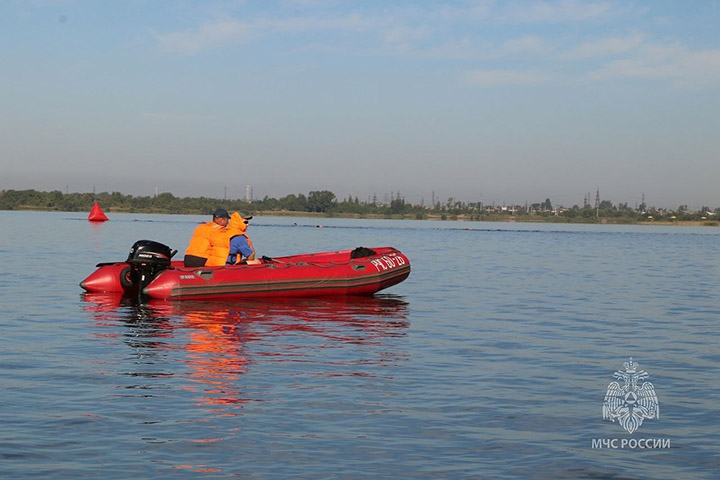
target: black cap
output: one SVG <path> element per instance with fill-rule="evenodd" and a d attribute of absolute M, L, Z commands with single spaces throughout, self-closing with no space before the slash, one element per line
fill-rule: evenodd
<path fill-rule="evenodd" d="M 229 214 L 228 214 L 227 210 L 223 209 L 218 209 L 213 213 L 213 217 L 216 217 L 229 218 Z"/>

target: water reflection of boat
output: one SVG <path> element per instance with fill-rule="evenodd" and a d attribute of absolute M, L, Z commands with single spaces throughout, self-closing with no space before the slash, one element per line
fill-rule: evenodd
<path fill-rule="evenodd" d="M 393 320 L 406 322 L 408 304 L 401 297 L 390 295 L 309 298 L 275 298 L 270 301 L 263 299 L 246 299 L 241 303 L 230 301 L 203 302 L 199 301 L 174 302 L 162 300 L 153 300 L 140 304 L 135 298 L 127 297 L 120 293 L 83 293 L 84 308 L 102 318 L 103 313 L 116 313 L 121 309 L 125 309 L 126 313 L 132 312 L 132 317 L 154 318 L 158 317 L 185 316 L 189 314 L 201 314 L 208 322 L 217 321 L 222 322 L 233 321 L 273 321 L 283 318 L 319 322 L 345 322 L 349 324 L 374 324 L 373 319 L 382 324 L 393 325 Z"/>
<path fill-rule="evenodd" d="M 405 336 L 408 327 L 406 302 L 394 296 L 326 298 L 322 299 L 275 299 L 271 302 L 249 299 L 241 304 L 236 302 L 186 302 L 152 301 L 143 304 L 119 294 L 95 294 L 85 293 L 84 308 L 92 313 L 96 326 L 117 329 L 119 324 L 125 326 L 114 334 L 136 352 L 138 372 L 130 373 L 148 381 L 147 370 L 155 360 L 163 365 L 163 378 L 157 381 L 182 383 L 181 388 L 191 393 L 196 404 L 214 409 L 234 408 L 255 400 L 263 400 L 253 393 L 245 391 L 241 379 L 254 364 L 270 362 L 306 362 L 317 355 L 316 345 L 321 344 L 324 352 L 332 345 L 345 351 L 337 351 L 349 357 L 327 363 L 332 376 L 351 374 L 361 365 L 366 368 L 374 362 L 381 364 L 392 360 L 392 353 L 377 354 L 389 338 Z M 359 362 L 355 355 L 371 356 Z M 175 358 L 176 362 L 168 362 L 168 358 Z"/>

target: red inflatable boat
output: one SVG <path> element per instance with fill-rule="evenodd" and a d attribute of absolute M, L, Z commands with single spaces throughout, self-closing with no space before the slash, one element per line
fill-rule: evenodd
<path fill-rule="evenodd" d="M 348 250 L 307 254 L 272 258 L 264 257 L 261 263 L 253 265 L 236 265 L 221 267 L 184 267 L 182 261 L 172 261 L 173 251 L 163 244 L 148 240 L 140 240 L 134 244 L 126 262 L 102 263 L 97 265 L 98 269 L 79 284 L 90 293 L 120 293 L 127 296 L 140 296 L 145 298 L 206 300 L 257 297 L 306 297 L 327 296 L 370 295 L 406 280 L 410 273 L 410 263 L 407 257 L 393 247 L 359 248 Z"/>

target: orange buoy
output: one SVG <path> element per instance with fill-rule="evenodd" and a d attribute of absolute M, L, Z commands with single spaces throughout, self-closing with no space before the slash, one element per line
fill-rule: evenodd
<path fill-rule="evenodd" d="M 109 220 L 100 207 L 96 201 L 93 207 L 90 212 L 88 218 L 89 221 L 97 222 L 101 222 Z"/>

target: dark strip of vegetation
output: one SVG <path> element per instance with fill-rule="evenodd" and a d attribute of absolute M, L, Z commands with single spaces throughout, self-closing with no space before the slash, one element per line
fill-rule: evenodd
<path fill-rule="evenodd" d="M 621 223 L 634 223 L 646 221 L 703 221 L 709 224 L 717 224 L 715 216 L 720 210 L 704 207 L 693 213 L 683 204 L 676 210 L 657 209 L 643 205 L 634 210 L 626 204 L 613 205 L 610 201 L 604 200 L 594 207 L 587 205 L 581 208 L 576 205 L 570 208 L 561 207 L 553 208 L 550 199 L 530 205 L 521 206 L 517 205 L 500 207 L 457 201 L 451 197 L 444 203 L 438 202 L 432 206 L 408 204 L 402 197 L 391 195 L 390 203 L 362 202 L 356 197 L 338 201 L 334 193 L 327 191 L 311 191 L 307 196 L 303 194 L 291 194 L 279 199 L 266 197 L 261 200 L 232 200 L 201 197 L 176 197 L 170 193 L 164 193 L 154 196 L 139 196 L 125 195 L 119 192 L 87 193 L 63 193 L 59 191 L 44 192 L 33 190 L 0 190 L 0 210 L 32 210 L 77 212 L 90 210 L 96 200 L 106 212 L 185 214 L 208 214 L 220 207 L 246 215 L 259 214 L 311 214 L 315 215 L 423 219 L 433 218 L 490 221 L 545 221 L 591 223 L 598 222 Z"/>

